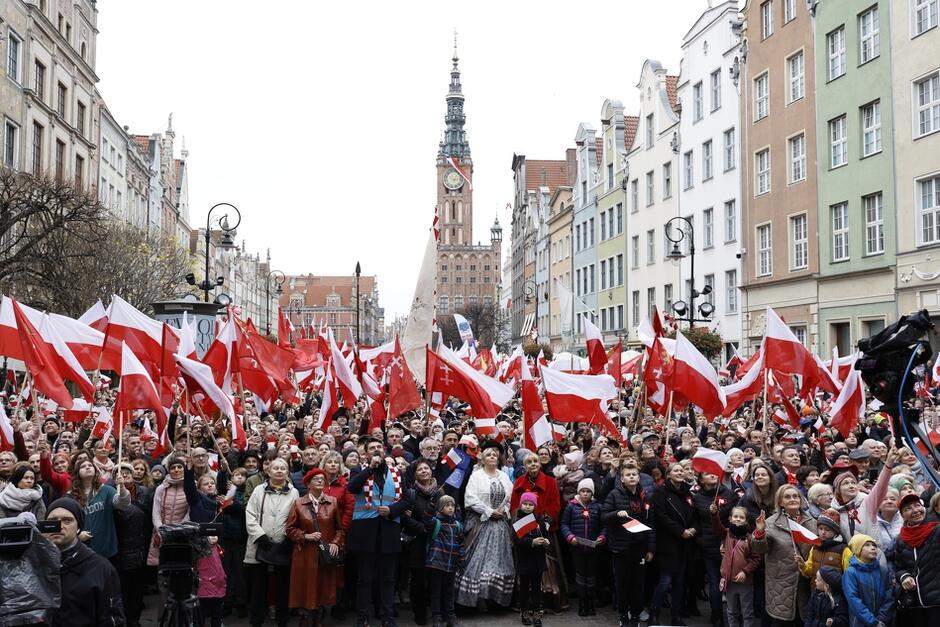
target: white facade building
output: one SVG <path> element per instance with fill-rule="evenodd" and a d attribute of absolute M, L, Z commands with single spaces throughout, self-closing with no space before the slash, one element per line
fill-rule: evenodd
<path fill-rule="evenodd" d="M 113 117 L 108 109 L 103 105 L 99 108 L 100 142 L 100 153 L 98 177 L 98 197 L 102 205 L 110 210 L 114 218 L 123 222 L 130 222 L 125 200 L 127 196 L 127 182 L 126 178 L 128 139 L 126 134 Z"/>
<path fill-rule="evenodd" d="M 707 301 L 714 306 L 710 326 L 720 334 L 725 343 L 725 361 L 740 342 L 739 287 L 742 274 L 737 254 L 740 248 L 740 212 L 739 103 L 738 92 L 730 71 L 741 47 L 737 2 L 732 0 L 706 10 L 683 38 L 683 54 L 678 85 L 678 100 L 681 108 L 679 170 L 675 181 L 679 190 L 678 214 L 693 221 L 695 256 L 694 287 L 700 293 L 709 286 L 711 291 L 696 298 L 696 310 Z M 681 262 L 682 300 L 689 304 L 691 259 L 687 257 Z M 693 317 L 706 318 L 699 311 Z"/>
<path fill-rule="evenodd" d="M 598 165 L 598 142 L 594 127 L 586 123 L 580 123 L 575 137 L 576 149 L 576 176 L 572 197 L 574 208 L 572 232 L 574 236 L 574 309 L 575 315 L 574 330 L 574 345 L 578 345 L 583 335 L 582 316 L 587 313 L 596 325 L 597 264 L 596 255 L 597 234 L 596 217 L 597 209 L 596 204 L 597 188 L 599 184 Z"/>

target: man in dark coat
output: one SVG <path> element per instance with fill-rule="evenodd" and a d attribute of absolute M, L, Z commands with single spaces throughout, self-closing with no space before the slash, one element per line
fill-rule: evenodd
<path fill-rule="evenodd" d="M 940 619 L 940 523 L 926 520 L 926 510 L 921 500 L 915 494 L 908 494 L 898 500 L 898 509 L 904 521 L 895 548 L 896 579 L 901 588 L 899 624 L 917 627 L 939 624 Z"/>
<path fill-rule="evenodd" d="M 61 607 L 52 625 L 66 627 L 96 627 L 101 626 L 116 627 L 125 625 L 120 582 L 117 572 L 109 561 L 85 546 L 78 538 L 84 522 L 84 509 L 73 499 L 66 497 L 53 501 L 49 506 L 47 519 L 61 522 L 61 529 L 46 535 L 60 550 Z"/>

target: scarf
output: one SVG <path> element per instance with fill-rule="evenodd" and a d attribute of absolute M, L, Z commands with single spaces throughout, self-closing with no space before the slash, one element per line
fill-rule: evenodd
<path fill-rule="evenodd" d="M 22 489 L 9 482 L 0 494 L 0 505 L 9 512 L 22 512 L 31 509 L 34 503 L 42 497 L 42 490 L 39 488 Z"/>
<path fill-rule="evenodd" d="M 936 522 L 924 522 L 915 526 L 902 526 L 900 533 L 900 538 L 908 545 L 915 549 L 920 548 L 935 529 L 940 523 Z"/>
<path fill-rule="evenodd" d="M 748 524 L 741 525 L 729 524 L 728 527 L 728 531 L 732 538 L 739 539 L 743 539 L 747 537 L 748 533 Z"/>
<path fill-rule="evenodd" d="M 432 495 L 438 490 L 438 485 L 436 479 L 432 477 L 429 485 L 425 487 L 415 481 L 414 485 L 415 489 L 419 491 L 426 496 L 430 497 Z"/>
<path fill-rule="evenodd" d="M 391 474 L 395 493 L 395 502 L 399 501 L 402 495 L 402 491 L 400 475 L 396 467 L 393 466 L 388 468 L 388 472 Z M 374 472 L 366 481 L 364 493 L 365 493 L 365 505 L 366 509 L 371 509 L 373 505 L 372 500 L 374 481 Z M 379 470 L 383 467 L 381 466 L 375 470 Z"/>

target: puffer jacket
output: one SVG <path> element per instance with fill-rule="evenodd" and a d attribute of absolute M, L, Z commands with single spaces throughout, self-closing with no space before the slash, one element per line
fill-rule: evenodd
<path fill-rule="evenodd" d="M 895 545 L 895 553 L 896 579 L 899 585 L 906 577 L 914 577 L 916 586 L 913 591 L 917 606 L 925 607 L 940 606 L 940 524 L 933 529 L 921 546 L 915 549 L 899 537 Z"/>
<path fill-rule="evenodd" d="M 809 582 L 801 575 L 793 557 L 794 545 L 785 513 L 779 512 L 766 519 L 766 529 L 763 535 L 754 533 L 751 545 L 753 552 L 765 556 L 765 606 L 769 617 L 783 621 L 792 621 L 798 619 L 799 611 L 805 607 L 809 597 Z M 804 518 L 796 522 L 816 533 L 816 520 Z M 808 545 L 797 544 L 804 559 L 808 556 Z"/>
<path fill-rule="evenodd" d="M 716 502 L 722 522 L 726 522 L 732 508 L 737 500 L 733 492 L 719 483 L 717 487 L 718 493 L 716 500 L 715 489 L 707 490 L 703 489 L 692 492 L 693 504 L 696 511 L 698 523 L 698 533 L 696 540 L 704 558 L 717 561 L 721 559 L 720 547 L 724 538 L 724 534 L 716 534 L 710 521 L 710 506 Z"/>
<path fill-rule="evenodd" d="M 586 507 L 577 498 L 573 498 L 566 505 L 562 512 L 560 527 L 561 534 L 565 541 L 569 543 L 576 537 L 582 538 L 594 541 L 605 537 L 601 519 L 602 505 L 593 499 Z"/>
<path fill-rule="evenodd" d="M 112 558 L 112 562 L 118 571 L 134 570 L 145 565 L 152 534 L 152 525 L 150 507 L 150 493 L 145 487 L 138 485 L 136 498 L 132 498 L 128 508 L 114 510 L 114 517 L 118 547 L 118 553 Z"/>
<path fill-rule="evenodd" d="M 761 557 L 753 552 L 750 546 L 751 535 L 749 534 L 741 538 L 736 538 L 723 524 L 718 514 L 711 515 L 711 525 L 713 534 L 723 536 L 722 544 L 724 548 L 720 568 L 721 577 L 730 583 L 739 572 L 745 572 L 744 585 L 753 585 L 753 576 L 761 564 Z"/>
<path fill-rule="evenodd" d="M 848 609 L 846 601 L 840 590 L 831 590 L 832 598 L 817 589 L 812 595 L 807 605 L 804 627 L 849 627 Z M 827 626 L 827 619 L 832 619 L 832 623 Z"/>
<path fill-rule="evenodd" d="M 653 507 L 644 490 L 638 485 L 635 493 L 621 485 L 612 490 L 608 495 L 601 510 L 601 521 L 605 527 L 605 533 L 610 551 L 614 553 L 626 553 L 632 550 L 640 549 L 645 552 L 656 554 L 657 538 Z M 646 531 L 639 533 L 632 533 L 626 530 L 622 526 L 626 520 L 620 518 L 617 513 L 622 510 L 626 511 L 630 517 L 649 527 L 651 531 Z"/>
<path fill-rule="evenodd" d="M 882 570 L 878 561 L 863 563 L 854 556 L 850 560 L 849 569 L 843 575 L 843 588 L 850 614 L 850 627 L 873 627 L 879 623 L 890 624 L 894 611 L 894 598 L 891 579 L 886 571 Z"/>

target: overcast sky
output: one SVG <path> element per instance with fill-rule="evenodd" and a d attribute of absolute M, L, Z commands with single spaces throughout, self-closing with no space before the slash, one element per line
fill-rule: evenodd
<path fill-rule="evenodd" d="M 99 0 L 97 63 L 100 91 L 117 121 L 139 135 L 164 130 L 171 111 L 178 149 L 186 138 L 192 227 L 205 223 L 207 208 L 221 201 L 234 203 L 244 215 L 239 234 L 252 253 L 271 248 L 273 267 L 286 273 L 351 274 L 358 259 L 364 274 L 376 274 L 387 321 L 408 310 L 435 201 L 435 159 L 441 135 L 456 27 L 469 139 L 474 163 L 474 238 L 487 243 L 492 222 L 498 213 L 508 245 L 510 216 L 505 207 L 512 199 L 511 159 L 515 152 L 537 159 L 562 159 L 582 120 L 597 128 L 604 98 L 621 99 L 630 115 L 639 110 L 635 87 L 645 58 L 659 59 L 670 73 L 678 73 L 681 39 L 708 4 L 707 0 L 679 0 L 600 2 L 359 2 L 203 0 Z"/>

